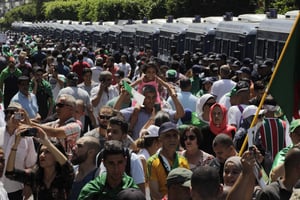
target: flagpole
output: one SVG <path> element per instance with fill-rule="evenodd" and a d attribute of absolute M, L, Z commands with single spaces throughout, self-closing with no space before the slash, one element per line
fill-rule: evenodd
<path fill-rule="evenodd" d="M 286 51 L 288 45 L 290 41 L 296 27 L 296 26 L 299 22 L 300 18 L 300 15 L 299 12 L 291 30 L 290 34 L 289 34 L 284 46 L 277 63 L 276 64 L 270 80 L 265 90 L 259 105 L 257 109 L 254 117 L 251 123 L 250 128 L 251 128 L 255 125 L 260 111 L 268 93 L 274 79 L 280 65 L 282 61 L 284 55 Z M 243 156 L 242 155 L 245 150 L 246 146 L 248 142 L 248 135 L 247 133 L 243 143 L 243 144 L 239 152 L 239 156 Z"/>

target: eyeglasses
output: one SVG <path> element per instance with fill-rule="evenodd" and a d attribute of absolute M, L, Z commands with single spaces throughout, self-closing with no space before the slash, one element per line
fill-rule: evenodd
<path fill-rule="evenodd" d="M 67 104 L 61 103 L 56 103 L 56 105 L 55 106 L 59 108 L 61 108 L 65 106 L 72 106 Z"/>
<path fill-rule="evenodd" d="M 108 120 L 113 116 L 107 115 L 99 115 L 100 120 L 101 119 L 105 119 Z"/>
<path fill-rule="evenodd" d="M 188 138 L 191 142 L 192 141 L 196 139 L 196 136 L 194 135 L 190 135 L 188 136 L 184 136 L 183 139 L 185 142 Z"/>

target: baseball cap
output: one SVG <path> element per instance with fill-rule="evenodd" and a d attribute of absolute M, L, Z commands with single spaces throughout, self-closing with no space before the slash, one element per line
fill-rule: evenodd
<path fill-rule="evenodd" d="M 159 129 L 159 127 L 155 125 L 151 125 L 146 129 L 149 134 L 144 136 L 146 138 L 159 137 L 158 133 Z"/>
<path fill-rule="evenodd" d="M 248 82 L 244 81 L 240 81 L 235 85 L 236 86 L 231 89 L 233 90 L 231 90 L 229 95 L 230 97 L 239 93 L 243 91 L 245 91 L 249 90 L 250 87 Z"/>
<path fill-rule="evenodd" d="M 18 82 L 24 81 L 28 81 L 31 79 L 27 76 L 23 75 L 19 77 L 18 78 Z"/>
<path fill-rule="evenodd" d="M 213 77 L 205 77 L 202 81 L 203 84 L 209 83 L 213 83 L 214 82 Z"/>
<path fill-rule="evenodd" d="M 43 68 L 42 68 L 38 66 L 37 66 L 33 68 L 33 72 L 35 73 L 40 72 L 44 72 Z"/>
<path fill-rule="evenodd" d="M 184 109 L 185 113 L 184 115 L 181 119 L 182 123 L 187 123 L 191 121 L 192 117 L 192 113 L 191 109 L 187 108 Z"/>
<path fill-rule="evenodd" d="M 177 71 L 173 69 L 168 69 L 170 70 L 167 70 L 166 74 L 166 78 L 170 78 L 175 79 L 178 77 Z"/>
<path fill-rule="evenodd" d="M 254 105 L 251 105 L 247 106 L 244 110 L 242 114 L 243 119 L 245 119 L 251 116 L 254 116 L 255 115 L 258 108 L 258 107 Z M 259 111 L 259 115 L 261 115 L 267 112 L 266 110 L 262 109 Z"/>
<path fill-rule="evenodd" d="M 178 131 L 176 124 L 173 124 L 175 123 L 168 121 L 170 122 L 166 122 L 161 125 L 159 129 L 158 134 L 160 135 L 169 131 L 172 130 Z"/>
<path fill-rule="evenodd" d="M 293 133 L 294 132 L 296 128 L 300 127 L 300 119 L 295 119 L 297 120 L 293 120 L 290 125 L 290 133 Z"/>
<path fill-rule="evenodd" d="M 251 71 L 249 67 L 244 66 L 240 68 L 240 70 L 235 71 L 238 73 L 245 73 L 249 75 L 251 75 Z"/>
<path fill-rule="evenodd" d="M 20 104 L 16 102 L 11 101 L 6 110 L 15 109 L 22 109 L 22 108 L 21 104 Z"/>
<path fill-rule="evenodd" d="M 67 79 L 73 81 L 78 81 L 78 77 L 77 73 L 73 72 L 71 72 L 67 75 Z"/>
<path fill-rule="evenodd" d="M 199 73 L 198 74 L 202 72 L 203 67 L 202 67 L 199 65 L 193 65 L 192 68 L 192 72 L 195 74 Z"/>
<path fill-rule="evenodd" d="M 121 191 L 117 194 L 117 199 L 120 200 L 146 200 L 145 194 L 140 190 L 138 189 L 132 188 L 128 188 L 126 189 L 125 189 Z"/>
<path fill-rule="evenodd" d="M 170 172 L 167 177 L 167 185 L 169 186 L 173 184 L 181 184 L 181 186 L 188 187 L 192 186 L 191 185 L 191 181 L 192 171 L 188 169 L 179 167 L 170 171 Z"/>

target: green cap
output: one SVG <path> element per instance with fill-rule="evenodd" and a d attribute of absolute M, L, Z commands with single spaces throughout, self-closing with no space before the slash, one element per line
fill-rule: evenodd
<path fill-rule="evenodd" d="M 177 167 L 179 168 L 176 168 L 171 171 L 170 172 L 167 177 L 167 185 L 169 186 L 173 184 L 180 184 L 185 187 L 190 187 L 191 185 L 191 181 L 192 171 L 188 169 L 184 168 Z"/>
<path fill-rule="evenodd" d="M 296 128 L 300 127 L 300 119 L 296 119 L 298 120 L 293 120 L 290 125 L 290 133 L 293 133 L 294 132 Z"/>

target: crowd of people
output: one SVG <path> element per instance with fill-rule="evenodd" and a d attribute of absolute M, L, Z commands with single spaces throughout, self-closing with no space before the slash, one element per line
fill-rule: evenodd
<path fill-rule="evenodd" d="M 53 200 L 127 199 L 180 200 L 185 199 L 200 200 L 243 199 L 272 200 L 299 199 L 300 159 L 300 119 L 287 120 L 275 99 L 269 93 L 261 109 L 257 110 L 272 72 L 274 61 L 266 60 L 261 63 L 255 63 L 249 58 L 240 59 L 212 52 L 204 55 L 199 49 L 194 52 L 185 51 L 182 56 L 175 53 L 165 62 L 152 54 L 150 46 L 142 47 L 137 50 L 132 47 L 125 51 L 122 47 L 113 49 L 110 45 L 104 45 L 94 48 L 84 44 L 80 41 L 58 41 L 38 35 L 9 35 L 6 45 L 2 43 L 2 51 L 0 59 L 0 90 L 1 94 L 0 117 L 0 199 L 18 200 L 31 198 Z"/>

